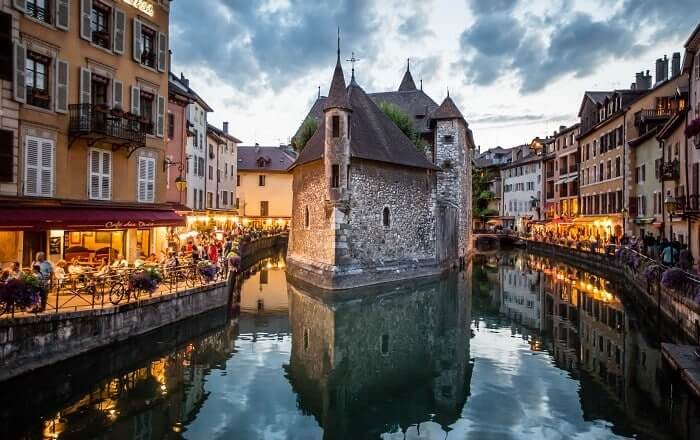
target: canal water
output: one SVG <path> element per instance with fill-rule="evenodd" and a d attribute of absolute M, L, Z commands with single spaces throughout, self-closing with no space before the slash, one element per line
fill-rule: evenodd
<path fill-rule="evenodd" d="M 632 307 L 621 287 L 603 278 L 545 258 L 518 252 L 478 256 L 467 270 L 436 280 L 423 280 L 324 296 L 308 286 L 287 283 L 281 255 L 257 263 L 241 285 L 240 302 L 228 310 L 221 310 L 0 385 L 0 439 L 426 439 L 537 439 L 608 438 L 683 439 L 689 419 L 675 409 L 654 331 Z"/>

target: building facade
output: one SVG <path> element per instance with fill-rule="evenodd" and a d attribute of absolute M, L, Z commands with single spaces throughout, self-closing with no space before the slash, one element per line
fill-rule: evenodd
<path fill-rule="evenodd" d="M 179 211 L 188 211 L 187 202 L 187 191 L 188 157 L 186 152 L 187 140 L 187 107 L 196 100 L 189 92 L 179 87 L 174 76 L 169 73 L 168 104 L 166 126 L 167 140 L 165 172 L 166 186 L 166 201 Z M 185 181 L 185 185 L 178 184 L 179 179 Z"/>
<path fill-rule="evenodd" d="M 224 121 L 222 130 L 209 124 L 207 128 L 207 169 L 206 192 L 206 209 L 226 211 L 235 209 L 237 164 L 237 147 L 240 141 L 229 133 L 229 123 Z"/>
<path fill-rule="evenodd" d="M 549 218 L 562 218 L 571 219 L 579 214 L 578 194 L 579 190 L 579 167 L 580 163 L 577 137 L 578 135 L 579 123 L 568 127 L 562 126 L 554 135 L 552 140 L 548 144 L 552 152 L 551 160 L 547 161 L 545 168 L 545 195 L 546 199 L 545 216 Z"/>
<path fill-rule="evenodd" d="M 287 224 L 292 215 L 292 193 L 293 175 L 289 170 L 296 158 L 296 153 L 287 146 L 255 146 L 238 146 L 237 177 L 237 197 L 234 202 L 240 215 L 252 222 L 273 222 L 282 226 Z"/>
<path fill-rule="evenodd" d="M 294 177 L 291 233 L 288 251 L 288 274 L 327 289 L 337 289 L 434 274 L 455 263 L 469 251 L 471 223 L 471 167 L 473 144 L 471 132 L 456 105 L 449 96 L 432 113 L 425 115 L 426 107 L 406 105 L 404 112 L 413 117 L 416 125 L 429 127 L 431 142 L 423 153 L 380 109 L 375 100 L 385 94 L 368 95 L 356 82 L 354 76 L 346 88 L 339 53 L 328 97 L 323 99 L 319 127 L 303 148 L 292 169 Z M 417 89 L 408 70 L 399 89 L 391 99 L 398 103 L 424 100 L 427 95 Z"/>
<path fill-rule="evenodd" d="M 541 210 L 542 192 L 542 156 L 531 150 L 526 144 L 514 150 L 514 160 L 501 168 L 501 174 L 503 187 L 502 210 L 502 220 L 504 228 L 525 232 L 530 221 L 540 220 L 543 214 Z"/>
<path fill-rule="evenodd" d="M 165 119 L 168 90 L 167 70 L 168 64 L 169 1 L 146 2 L 140 8 L 126 2 L 68 1 L 27 2 L 15 0 L 12 7 L 2 6 L 3 57 L 12 52 L 12 64 L 2 63 L 10 73 L 2 78 L 3 126 L 10 129 L 3 133 L 3 155 L 11 166 L 5 166 L 0 187 L 2 202 L 16 209 L 4 209 L 0 224 L 3 254 L 0 260 L 29 263 L 37 251 L 44 251 L 53 260 L 75 256 L 91 259 L 111 258 L 113 254 L 122 253 L 129 258 L 165 248 L 167 227 L 181 224 L 181 219 L 165 206 L 166 190 L 162 176 L 165 153 Z"/>

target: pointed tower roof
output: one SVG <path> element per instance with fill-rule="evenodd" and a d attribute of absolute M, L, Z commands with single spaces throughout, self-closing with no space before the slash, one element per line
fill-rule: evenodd
<path fill-rule="evenodd" d="M 450 96 L 449 97 L 449 91 L 447 96 L 438 108 L 430 116 L 432 120 L 451 119 L 460 119 L 464 121 L 464 118 L 460 111 Z"/>
<path fill-rule="evenodd" d="M 407 61 L 407 68 L 400 85 L 398 91 L 416 91 L 417 89 L 416 85 L 412 77 L 410 70 L 410 58 Z"/>
<path fill-rule="evenodd" d="M 347 89 L 341 64 L 340 55 L 340 39 L 338 35 L 337 60 L 330 87 L 327 99 L 325 101 L 323 110 L 325 111 L 332 108 L 341 108 L 351 110 L 351 109 L 347 95 Z"/>

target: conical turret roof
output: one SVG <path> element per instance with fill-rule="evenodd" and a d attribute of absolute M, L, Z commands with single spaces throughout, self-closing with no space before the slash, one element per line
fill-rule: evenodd
<path fill-rule="evenodd" d="M 447 96 L 441 104 L 433 113 L 430 118 L 434 120 L 447 119 L 460 119 L 464 120 L 463 116 L 458 108 L 454 102 L 448 94 Z"/>
<path fill-rule="evenodd" d="M 416 91 L 417 89 L 416 85 L 410 71 L 410 68 L 407 68 L 400 85 L 398 90 L 402 92 L 407 91 Z"/>
<path fill-rule="evenodd" d="M 347 89 L 340 60 L 339 52 L 337 61 L 333 75 L 327 99 L 325 100 L 324 111 L 333 108 L 341 108 L 351 110 L 347 94 Z"/>

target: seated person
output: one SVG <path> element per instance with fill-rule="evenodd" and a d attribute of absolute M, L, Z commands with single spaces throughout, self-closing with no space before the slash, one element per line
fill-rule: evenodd
<path fill-rule="evenodd" d="M 128 267 L 128 263 L 126 259 L 124 257 L 122 253 L 118 253 L 116 258 L 113 262 L 112 264 L 112 268 L 126 268 Z"/>
<path fill-rule="evenodd" d="M 80 265 L 78 260 L 77 258 L 73 258 L 71 262 L 68 266 L 68 273 L 71 274 L 82 274 L 84 270 L 83 266 Z"/>
<path fill-rule="evenodd" d="M 67 263 L 65 260 L 61 259 L 56 264 L 54 274 L 60 286 L 66 279 L 67 277 L 66 267 L 67 269 Z"/>
<path fill-rule="evenodd" d="M 102 277 L 107 275 L 110 273 L 111 269 L 110 265 L 109 265 L 106 257 L 101 259 L 102 260 L 96 271 L 95 276 Z"/>

